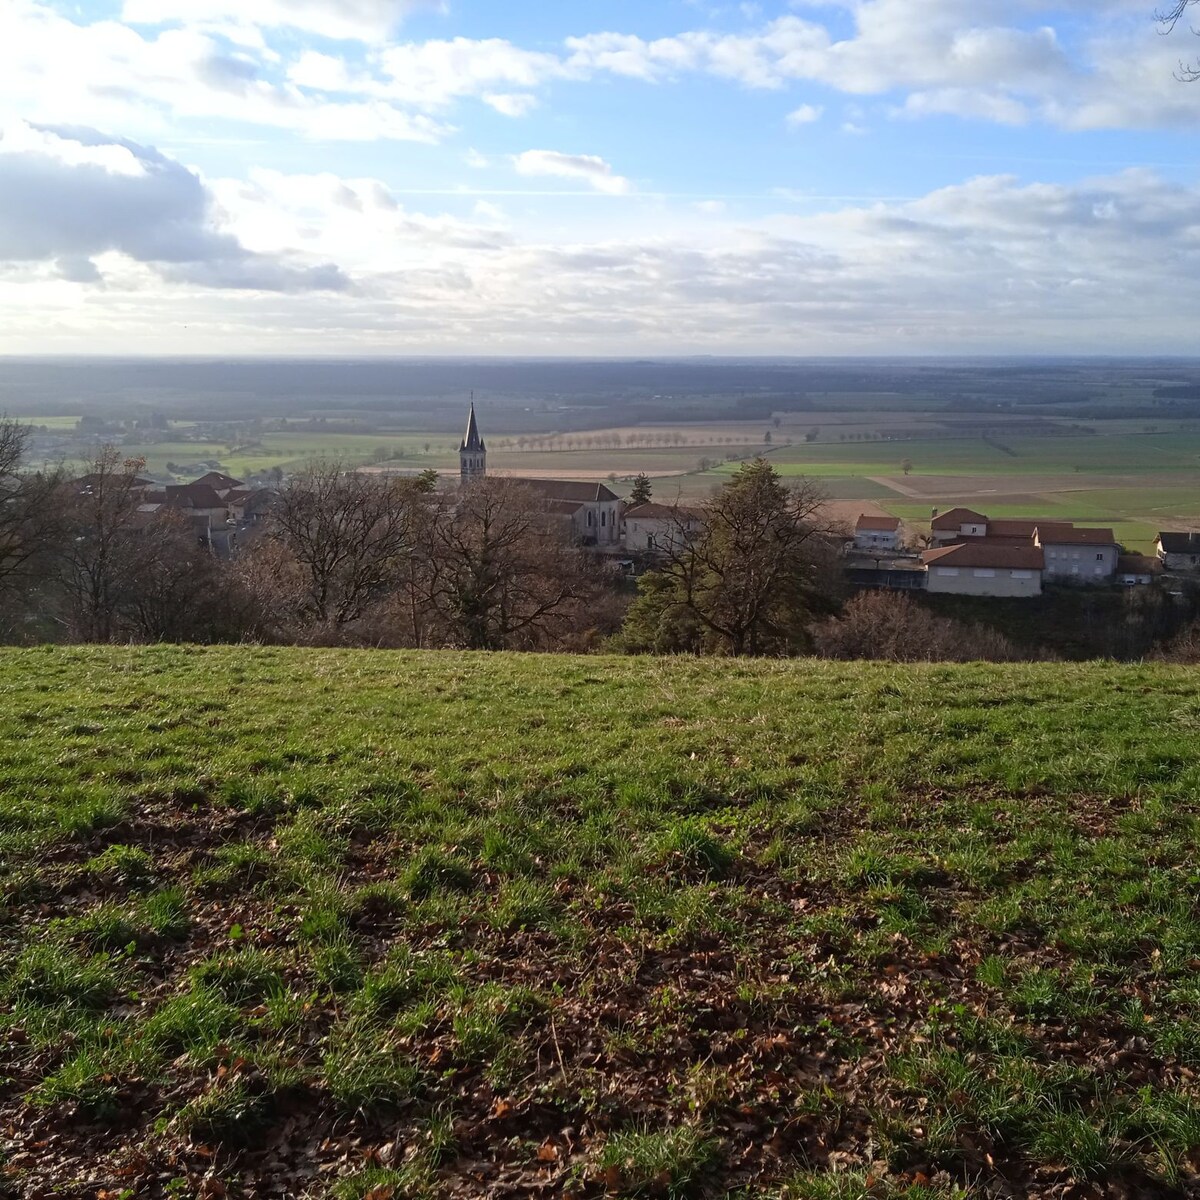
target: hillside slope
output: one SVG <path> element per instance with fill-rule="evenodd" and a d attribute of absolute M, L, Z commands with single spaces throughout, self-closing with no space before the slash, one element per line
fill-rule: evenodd
<path fill-rule="evenodd" d="M 962 667 L 167 648 L 13 650 L 0 663 L 0 1195 L 58 1197 L 712 1196 L 1200 1195 L 1200 916 L 1197 912 L 1200 677 L 1188 670 L 1077 665 Z"/>

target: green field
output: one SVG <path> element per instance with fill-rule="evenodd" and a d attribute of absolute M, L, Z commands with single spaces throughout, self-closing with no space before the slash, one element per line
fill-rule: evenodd
<path fill-rule="evenodd" d="M 788 1198 L 1195 1195 L 1200 1182 L 1200 870 L 1200 678 L 1188 669 L 1065 664 L 955 667 L 239 649 L 45 649 L 0 653 L 0 1193 L 26 1197 L 423 1197 L 500 1195 Z"/>
<path fill-rule="evenodd" d="M 121 445 L 122 452 L 130 457 L 145 458 L 150 471 L 163 472 L 168 462 L 183 464 L 207 460 L 219 461 L 225 470 L 237 476 L 246 476 L 278 466 L 292 471 L 317 458 L 341 460 L 351 464 L 361 462 L 385 449 L 405 466 L 419 468 L 457 465 L 457 445 L 444 435 L 372 435 L 308 433 L 286 434 L 263 434 L 261 450 L 230 453 L 227 445 L 213 442 L 173 442 Z M 422 448 L 426 441 L 432 449 L 427 455 Z"/>
<path fill-rule="evenodd" d="M 850 407 L 839 413 L 803 412 L 780 414 L 778 420 L 659 424 L 595 431 L 519 434 L 485 428 L 490 448 L 489 467 L 498 474 L 602 480 L 614 475 L 619 491 L 641 470 L 651 476 L 659 499 L 697 501 L 729 478 L 737 461 L 699 470 L 701 459 L 743 458 L 765 449 L 782 476 L 814 478 L 837 504 L 838 518 L 853 517 L 854 502 L 873 503 L 921 528 L 932 508 L 970 507 L 998 516 L 1045 516 L 1113 526 L 1128 549 L 1149 551 L 1160 529 L 1200 528 L 1200 438 L 1195 423 L 1158 419 L 1149 411 L 1145 420 L 1058 419 L 1045 424 L 1046 436 L 1031 436 L 1027 418 L 915 409 L 907 403 L 905 412 Z M 292 472 L 314 458 L 339 459 L 354 465 L 389 455 L 386 464 L 404 470 L 434 469 L 453 474 L 457 468 L 457 438 L 444 433 L 346 434 L 307 432 L 263 434 L 260 449 L 231 451 L 224 443 L 178 441 L 122 447 L 132 457 L 145 457 L 150 470 L 161 474 L 167 465 L 211 461 L 240 478 L 276 467 Z M 1092 435 L 1050 436 L 1053 425 L 1094 430 Z M 986 421 L 989 437 L 962 435 L 963 428 Z M 638 439 L 663 442 L 659 447 L 638 444 Z M 540 437 L 544 447 L 530 447 Z"/>

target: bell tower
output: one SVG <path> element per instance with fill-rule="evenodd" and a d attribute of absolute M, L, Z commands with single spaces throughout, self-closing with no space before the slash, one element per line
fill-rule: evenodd
<path fill-rule="evenodd" d="M 479 433 L 474 405 L 472 399 L 466 432 L 460 447 L 460 479 L 463 484 L 486 476 L 486 445 Z"/>

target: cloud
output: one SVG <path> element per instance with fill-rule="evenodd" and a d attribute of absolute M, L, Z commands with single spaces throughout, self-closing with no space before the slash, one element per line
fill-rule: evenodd
<path fill-rule="evenodd" d="M 291 28 L 335 39 L 371 40 L 388 37 L 407 14 L 417 8 L 434 6 L 421 0 L 239 0 L 125 0 L 121 19 L 132 24 L 154 25 L 176 22 L 191 24 L 234 20 L 258 26 Z"/>
<path fill-rule="evenodd" d="M 515 118 L 525 116 L 537 106 L 537 97 L 529 93 L 489 93 L 482 96 L 484 102 L 503 115 Z"/>
<path fill-rule="evenodd" d="M 600 192 L 613 195 L 624 195 L 632 190 L 630 181 L 614 173 L 611 165 L 600 157 L 588 155 L 572 155 L 546 150 L 530 150 L 512 157 L 513 165 L 518 174 L 526 176 L 543 176 L 582 180 Z"/>
<path fill-rule="evenodd" d="M 178 133 L 181 122 L 204 120 L 287 130 L 320 140 L 392 140 L 434 143 L 452 134 L 452 127 L 424 112 L 401 107 L 380 94 L 346 98 L 315 93 L 319 85 L 332 87 L 330 72 L 349 73 L 339 60 L 323 55 L 302 56 L 296 69 L 313 73 L 323 67 L 328 76 L 306 84 L 280 77 L 276 51 L 231 39 L 231 31 L 168 28 L 152 35 L 110 20 L 79 25 L 34 0 L 0 1 L 0 109 L 43 124 L 69 124 L 81 118 L 150 139 Z"/>
<path fill-rule="evenodd" d="M 786 123 L 791 127 L 796 128 L 819 121 L 824 113 L 823 107 L 810 104 L 803 104 L 789 113 L 786 118 Z"/>
<path fill-rule="evenodd" d="M 94 283 L 101 276 L 92 259 L 113 252 L 153 267 L 164 278 L 207 286 L 277 291 L 344 290 L 350 281 L 332 263 L 300 267 L 281 258 L 249 252 L 232 234 L 219 228 L 212 210 L 212 198 L 197 175 L 156 150 L 84 128 L 34 126 L 18 122 L 0 133 L 0 260 L 8 262 L 56 261 L 59 278 Z"/>
<path fill-rule="evenodd" d="M 205 120 L 288 131 L 318 140 L 439 142 L 457 132 L 444 114 L 465 98 L 475 99 L 510 117 L 526 116 L 550 86 L 613 76 L 659 86 L 698 73 L 746 88 L 784 93 L 798 84 L 815 84 L 847 95 L 884 97 L 891 115 L 912 119 L 946 115 L 1013 125 L 1041 121 L 1067 129 L 1196 127 L 1200 118 L 1191 90 L 1177 85 L 1172 72 L 1193 47 L 1186 35 L 1163 39 L 1138 0 L 1054 0 L 1053 7 L 1029 0 L 862 0 L 794 1 L 795 12 L 766 21 L 748 9 L 742 30 L 690 29 L 653 40 L 611 29 L 569 37 L 558 47 L 528 49 L 504 38 L 454 38 L 393 42 L 388 36 L 417 0 L 125 0 L 124 16 L 137 24 L 65 16 L 46 0 L 0 0 L 0 108 L 46 124 L 85 119 L 152 140 L 174 132 L 181 122 Z M 312 37 L 354 38 L 353 43 L 312 42 Z"/>
<path fill-rule="evenodd" d="M 1024 183 L 1008 176 L 981 176 L 910 199 L 798 211 L 794 203 L 767 217 L 640 196 L 577 221 L 513 212 L 499 229 L 500 213 L 470 198 L 461 216 L 408 210 L 379 180 L 328 174 L 294 175 L 258 170 L 247 180 L 213 180 L 211 190 L 227 219 L 215 235 L 234 239 L 196 261 L 140 264 L 124 252 L 95 250 L 117 239 L 90 240 L 78 251 L 56 239 L 29 268 L 0 268 L 0 315 L 10 344 L 77 349 L 314 352 L 610 352 L 616 338 L 626 352 L 837 353 L 1171 353 L 1190 345 L 1192 314 L 1200 300 L 1200 187 L 1182 186 L 1141 169 L 1075 183 Z M 88 270 L 79 253 L 105 276 L 104 304 L 77 318 L 63 276 Z M 325 259 L 354 273 L 354 289 L 316 289 Z M 186 340 L 170 341 L 169 330 L 187 324 Z M 249 289 L 273 290 L 268 306 Z"/>

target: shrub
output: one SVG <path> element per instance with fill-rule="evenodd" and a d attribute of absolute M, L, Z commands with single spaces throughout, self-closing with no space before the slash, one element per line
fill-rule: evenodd
<path fill-rule="evenodd" d="M 937 616 L 906 595 L 880 591 L 867 591 L 857 595 L 846 604 L 840 617 L 831 618 L 814 626 L 812 632 L 815 652 L 822 657 L 836 659 L 882 660 L 902 662 L 935 661 L 1019 661 L 1023 656 L 1010 641 L 993 628 Z"/>

